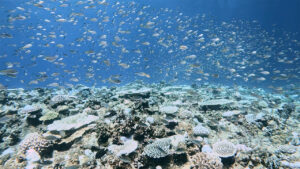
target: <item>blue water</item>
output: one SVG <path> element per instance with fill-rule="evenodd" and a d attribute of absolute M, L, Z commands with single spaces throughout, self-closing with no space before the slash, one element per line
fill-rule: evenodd
<path fill-rule="evenodd" d="M 198 13 L 205 13 L 216 17 L 221 20 L 229 21 L 233 19 L 254 20 L 259 21 L 260 25 L 267 29 L 272 29 L 274 24 L 278 25 L 280 28 L 284 28 L 286 31 L 295 32 L 299 31 L 300 27 L 300 24 L 298 16 L 300 15 L 299 9 L 300 7 L 300 2 L 297 0 L 284 1 L 282 0 L 246 0 L 242 1 L 238 0 L 210 0 L 212 1 L 204 0 L 188 0 L 184 1 L 178 0 L 167 0 L 162 2 L 158 0 L 152 0 L 151 4 L 157 8 L 161 7 L 168 8 L 172 8 L 179 9 L 187 15 L 192 16 Z"/>
<path fill-rule="evenodd" d="M 224 0 L 166 0 L 162 2 L 158 0 L 126 1 L 110 1 L 101 5 L 98 1 L 83 1 L 82 5 L 74 1 L 45 1 L 41 7 L 37 7 L 38 1 L 18 1 L 2 0 L 0 4 L 0 35 L 9 34 L 13 36 L 12 38 L 0 38 L 0 70 L 13 69 L 18 71 L 16 78 L 0 75 L 0 83 L 9 88 L 21 87 L 25 88 L 40 87 L 48 87 L 49 84 L 56 83 L 60 86 L 83 84 L 89 86 L 100 86 L 123 85 L 139 79 L 150 84 L 162 81 L 174 84 L 189 84 L 216 83 L 228 85 L 242 85 L 253 87 L 273 88 L 293 84 L 299 86 L 300 35 L 296 32 L 300 29 L 300 23 L 297 18 L 300 14 L 300 2 L 296 0 L 285 1 L 281 0 Z M 57 58 L 52 62 L 45 60 L 48 56 Z M 119 79 L 120 83 L 113 83 L 108 79 Z M 98 44 L 104 41 L 108 44 L 105 48 Z M 27 44 L 33 44 L 29 49 L 21 49 Z M 127 64 L 130 68 L 125 68 L 119 65 L 121 63 Z M 26 16 L 24 20 L 16 19 L 17 16 Z M 179 49 L 181 45 L 188 46 L 186 50 Z M 196 59 L 186 59 L 191 55 L 196 55 Z M 66 22 L 58 22 L 57 19 L 66 19 Z M 153 22 L 148 28 L 144 27 L 149 22 Z M 136 73 L 146 73 L 142 77 Z M 71 15 L 78 12 L 81 16 Z M 59 7 L 63 4 L 67 4 L 67 7 Z M 48 37 L 53 34 L 57 37 Z M 58 44 L 64 46 L 58 48 Z M 58 76 L 52 76 L 55 72 Z M 158 33 L 157 37 L 152 35 Z M 91 21 L 92 17 L 96 21 Z M 203 41 L 199 40 L 203 37 Z"/>

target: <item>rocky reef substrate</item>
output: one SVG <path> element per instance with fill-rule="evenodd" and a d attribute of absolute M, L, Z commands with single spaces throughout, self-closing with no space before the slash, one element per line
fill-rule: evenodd
<path fill-rule="evenodd" d="M 191 168 L 220 169 L 225 168 L 240 169 L 249 168 L 253 169 L 270 168 L 300 168 L 300 122 L 300 108 L 299 91 L 289 91 L 281 94 L 269 93 L 261 89 L 251 89 L 244 87 L 231 87 L 205 84 L 198 86 L 158 84 L 144 84 L 140 82 L 136 82 L 120 87 L 113 87 L 91 88 L 79 85 L 74 88 L 57 89 L 39 88 L 30 90 L 18 89 L 0 90 L 0 168 L 53 169 L 65 168 L 69 169 L 134 168 Z"/>

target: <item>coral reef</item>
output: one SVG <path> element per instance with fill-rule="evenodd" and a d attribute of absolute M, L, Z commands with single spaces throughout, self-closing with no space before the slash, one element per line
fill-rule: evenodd
<path fill-rule="evenodd" d="M 0 120 L 0 168 L 97 168 L 205 168 L 294 168 L 298 166 L 299 156 L 299 121 L 296 117 L 299 110 L 299 101 L 294 100 L 288 95 L 271 94 L 259 89 L 249 89 L 241 87 L 234 89 L 224 86 L 205 85 L 193 87 L 184 85 L 172 86 L 164 83 L 147 85 L 139 82 L 135 82 L 123 87 L 101 88 L 89 88 L 81 85 L 68 89 L 58 89 L 8 90 L 1 95 Z M 25 133 L 29 133 L 24 139 Z"/>

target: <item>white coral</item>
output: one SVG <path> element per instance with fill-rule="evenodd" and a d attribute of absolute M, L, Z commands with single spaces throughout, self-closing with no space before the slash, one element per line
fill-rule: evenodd
<path fill-rule="evenodd" d="M 65 131 L 73 129 L 77 129 L 89 124 L 99 119 L 97 118 L 99 117 L 92 115 L 88 115 L 84 113 L 80 113 L 82 114 L 78 114 L 71 116 L 67 117 L 63 119 L 55 121 L 52 124 L 48 125 L 47 129 L 50 131 Z"/>
<path fill-rule="evenodd" d="M 197 126 L 193 128 L 193 134 L 196 136 L 208 136 L 210 134 L 210 130 L 205 127 L 204 127 L 200 124 L 197 125 Z"/>
<path fill-rule="evenodd" d="M 161 108 L 160 106 L 160 111 L 166 114 L 173 114 L 177 112 L 178 112 L 179 108 L 176 106 L 162 106 Z"/>
<path fill-rule="evenodd" d="M 42 109 L 35 105 L 27 105 L 21 109 L 20 112 L 21 115 L 28 115 L 34 112 L 36 112 L 41 110 Z"/>
<path fill-rule="evenodd" d="M 136 150 L 138 146 L 138 142 L 132 139 L 125 139 L 123 145 L 110 145 L 108 148 L 108 150 L 117 156 L 128 155 Z"/>
<path fill-rule="evenodd" d="M 213 152 L 217 154 L 220 157 L 224 158 L 233 157 L 236 153 L 237 149 L 235 145 L 232 143 L 226 140 L 224 140 L 219 142 L 218 142 L 213 145 Z"/>

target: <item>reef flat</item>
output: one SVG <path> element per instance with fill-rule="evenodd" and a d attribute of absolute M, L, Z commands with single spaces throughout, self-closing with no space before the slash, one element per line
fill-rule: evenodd
<path fill-rule="evenodd" d="M 170 85 L 165 83 L 147 84 L 136 82 L 118 87 L 107 87 L 97 88 L 78 85 L 73 88 L 39 88 L 27 90 L 21 88 L 17 89 L 6 89 L 0 91 L 0 168 L 39 168 L 48 169 L 53 168 L 82 169 L 99 168 L 200 168 L 213 169 L 230 168 L 235 169 L 254 168 L 300 168 L 300 152 L 300 122 L 300 109 L 299 90 L 291 90 L 280 93 L 271 93 L 259 88 L 248 88 L 240 86 L 233 87 L 207 84 L 197 85 Z"/>

